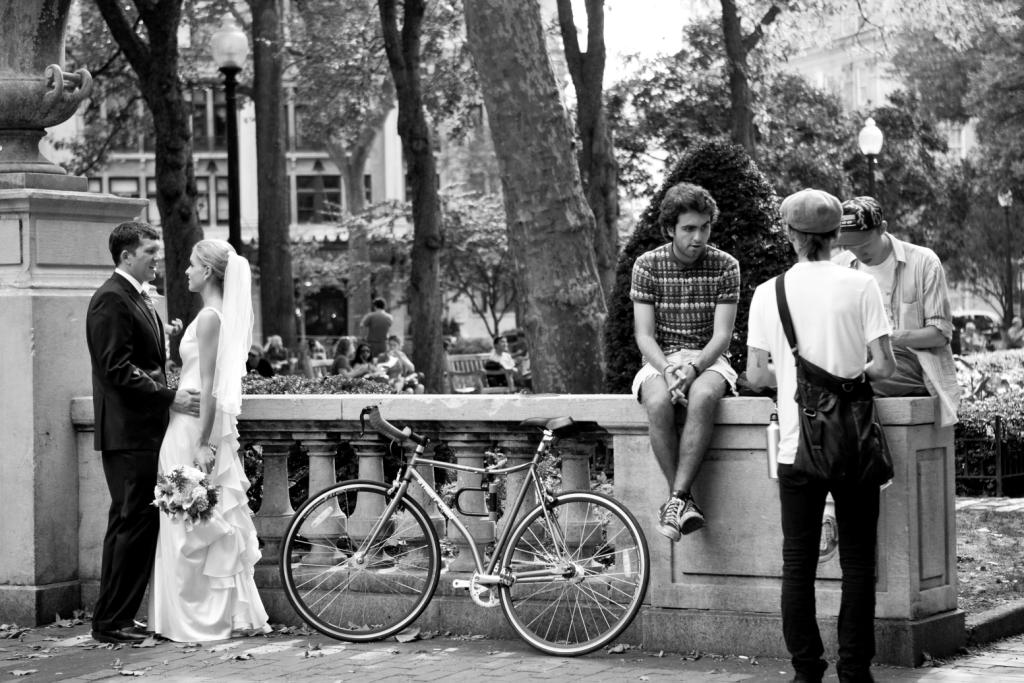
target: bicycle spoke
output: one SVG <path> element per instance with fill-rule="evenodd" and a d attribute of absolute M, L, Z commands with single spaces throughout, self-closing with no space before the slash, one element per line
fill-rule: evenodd
<path fill-rule="evenodd" d="M 298 510 L 286 534 L 282 550 L 282 579 L 288 601 L 308 623 L 327 635 L 344 640 L 363 642 L 393 635 L 410 624 L 425 608 L 436 587 L 441 563 L 436 533 L 428 516 L 411 498 L 398 503 L 389 520 L 380 521 L 375 518 L 375 510 L 384 511 L 391 500 L 384 485 L 372 482 L 347 482 L 319 494 Z M 313 532 L 299 537 L 297 530 L 312 524 L 316 520 L 316 528 L 325 532 L 319 538 Z M 362 536 L 377 528 L 376 537 L 369 543 Z M 379 598 L 368 601 L 371 594 Z"/>
<path fill-rule="evenodd" d="M 528 573 L 521 581 L 499 588 L 502 605 L 513 626 L 530 644 L 549 654 L 575 655 L 593 651 L 612 640 L 628 626 L 640 608 L 648 578 L 647 548 L 634 518 L 614 500 L 596 493 L 574 492 L 559 495 L 547 515 L 539 506 L 530 512 L 515 530 L 503 555 L 503 565 L 513 573 Z M 551 574 L 547 578 L 536 570 L 550 567 Z"/>

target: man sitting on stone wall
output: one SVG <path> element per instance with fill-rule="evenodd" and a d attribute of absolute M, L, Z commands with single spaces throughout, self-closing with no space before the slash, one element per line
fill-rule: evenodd
<path fill-rule="evenodd" d="M 645 362 L 633 380 L 632 391 L 648 412 L 651 447 L 668 483 L 670 498 L 660 507 L 658 531 L 673 541 L 704 526 L 704 518 L 690 491 L 710 442 L 716 405 L 725 393 L 735 389 L 736 375 L 725 356 L 732 334 L 739 296 L 740 276 L 738 260 L 707 243 L 719 209 L 710 194 L 700 186 L 681 182 L 668 190 L 660 208 L 659 225 L 668 243 L 642 254 L 633 265 L 630 297 L 634 304 L 634 329 L 636 342 Z M 685 411 L 682 420 L 677 418 L 677 408 Z"/>

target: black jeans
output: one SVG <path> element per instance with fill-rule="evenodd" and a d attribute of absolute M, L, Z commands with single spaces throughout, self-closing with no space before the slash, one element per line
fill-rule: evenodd
<path fill-rule="evenodd" d="M 824 651 L 816 619 L 815 578 L 818 561 L 822 519 L 827 492 L 834 497 L 839 541 L 838 545 L 842 578 L 841 606 L 838 621 L 839 660 L 837 667 L 841 680 L 870 680 L 870 664 L 875 652 L 874 635 L 875 581 L 879 487 L 852 484 L 830 483 L 811 479 L 793 470 L 792 465 L 780 464 L 778 470 L 783 536 L 783 573 L 781 605 L 784 636 L 795 670 L 812 680 L 820 677 L 828 666 L 822 657 Z"/>

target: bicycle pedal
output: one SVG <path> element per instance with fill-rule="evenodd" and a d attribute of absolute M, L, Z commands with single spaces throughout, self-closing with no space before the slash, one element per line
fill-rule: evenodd
<path fill-rule="evenodd" d="M 468 590 L 471 586 L 471 581 L 463 579 L 455 579 L 452 583 L 453 588 L 460 588 Z"/>

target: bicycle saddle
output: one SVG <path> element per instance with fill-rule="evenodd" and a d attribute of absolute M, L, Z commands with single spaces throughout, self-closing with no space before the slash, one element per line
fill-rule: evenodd
<path fill-rule="evenodd" d="M 551 430 L 555 436 L 561 438 L 580 431 L 583 426 L 582 424 L 574 421 L 571 417 L 565 416 L 561 417 L 549 418 L 540 417 L 528 418 L 520 423 L 520 426 L 529 427 L 534 427 Z"/>

